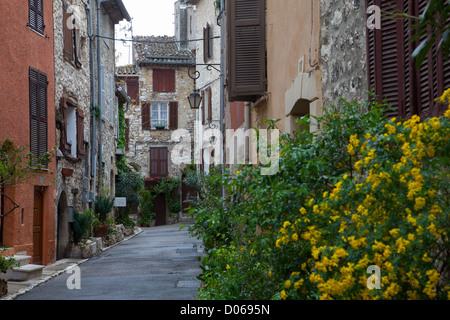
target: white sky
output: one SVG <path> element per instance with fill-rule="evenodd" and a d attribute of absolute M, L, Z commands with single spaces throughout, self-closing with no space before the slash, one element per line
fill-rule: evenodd
<path fill-rule="evenodd" d="M 125 6 L 132 19 L 134 35 L 150 35 L 161 36 L 165 35 L 172 36 L 174 35 L 174 4 L 177 0 L 122 0 Z"/>
<path fill-rule="evenodd" d="M 152 35 L 157 36 L 174 36 L 175 31 L 174 18 L 174 4 L 177 0 L 122 0 L 129 14 L 132 19 L 133 33 L 134 36 L 148 36 Z M 120 66 L 127 65 L 132 63 L 130 42 L 125 43 L 118 41 L 116 43 L 116 49 L 117 65 Z M 116 28 L 116 32 L 119 32 L 115 37 L 120 38 L 131 39 L 131 33 L 123 30 L 120 33 L 118 29 L 125 27 L 129 24 L 124 19 Z"/>

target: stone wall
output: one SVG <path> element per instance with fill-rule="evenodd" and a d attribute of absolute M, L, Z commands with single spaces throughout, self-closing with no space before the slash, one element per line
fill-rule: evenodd
<path fill-rule="evenodd" d="M 366 43 L 366 23 L 365 4 L 363 0 L 354 0 L 332 1 L 320 0 L 320 62 L 322 73 L 322 86 L 324 105 L 325 107 L 331 104 L 338 104 L 340 97 L 350 100 L 355 99 L 359 101 L 364 99 L 367 88 Z"/>
<path fill-rule="evenodd" d="M 129 131 L 129 150 L 127 153 L 128 162 L 135 162 L 140 166 L 140 170 L 143 177 L 148 177 L 150 169 L 150 147 L 167 147 L 169 151 L 169 176 L 180 176 L 180 166 L 171 162 L 171 152 L 176 142 L 171 141 L 172 131 L 166 130 L 142 130 L 142 118 L 141 105 L 131 105 L 125 117 L 129 119 L 130 126 Z M 178 129 L 185 129 L 189 131 L 193 140 L 194 133 L 195 111 L 191 109 L 187 98 L 193 89 L 193 81 L 188 75 L 188 67 L 175 67 L 176 87 L 176 92 L 163 93 L 153 92 L 153 70 L 151 66 L 141 66 L 139 79 L 140 85 L 140 103 L 147 101 L 147 102 L 158 101 L 163 102 L 178 101 Z M 165 68 L 159 66 L 156 68 Z"/>
<path fill-rule="evenodd" d="M 196 41 L 196 63 L 199 64 L 196 70 L 200 72 L 200 77 L 196 82 L 196 86 L 199 91 L 204 90 L 210 86 L 211 91 L 212 117 L 212 123 L 204 125 L 204 131 L 214 127 L 215 136 L 219 134 L 220 108 L 221 99 L 220 84 L 220 72 L 212 68 L 200 64 L 205 64 L 203 53 L 203 41 Z M 196 6 L 196 39 L 203 39 L 203 29 L 208 23 L 212 32 L 212 37 L 220 37 L 221 33 L 221 28 L 217 23 L 217 17 L 219 12 L 215 7 L 213 1 L 205 0 L 199 0 Z M 205 63 L 216 64 L 220 64 L 213 67 L 220 70 L 221 54 L 221 42 L 220 38 L 210 39 L 213 43 L 212 48 L 212 57 Z M 200 148 L 205 148 L 212 147 L 208 138 L 203 136 L 199 133 L 196 138 L 204 143 L 199 143 L 198 147 L 195 151 L 197 161 L 200 161 Z M 202 122 L 203 103 L 197 113 L 197 120 Z M 205 169 L 209 168 L 205 165 Z"/>
<path fill-rule="evenodd" d="M 88 29 L 88 12 L 80 0 L 76 0 L 66 3 L 78 6 L 80 15 L 77 15 L 80 19 L 79 23 L 81 40 L 81 60 L 82 64 L 79 69 L 72 63 L 66 60 L 63 53 L 64 48 L 63 23 L 63 4 L 63 0 L 53 1 L 54 29 L 54 52 L 55 74 L 55 107 L 58 112 L 60 111 L 60 100 L 64 92 L 70 93 L 77 99 L 78 103 L 76 107 L 82 110 L 84 114 L 84 133 L 85 141 L 89 141 L 90 133 L 90 97 L 91 93 L 90 88 L 90 59 Z M 57 163 L 56 185 L 57 187 L 57 202 L 62 192 L 66 193 L 68 205 L 73 205 L 77 210 L 82 211 L 86 208 L 86 204 L 82 204 L 82 195 L 83 177 L 88 173 L 86 172 L 89 161 L 87 157 L 83 161 L 75 159 L 70 159 L 63 157 L 59 157 Z M 73 169 L 73 173 L 71 177 L 63 177 L 62 172 L 63 167 Z M 60 146 L 60 130 L 57 130 L 56 139 L 56 145 Z M 79 192 L 75 194 L 71 192 L 79 188 Z M 90 154 L 86 149 L 86 155 Z M 56 204 L 56 210 L 58 210 L 57 206 L 58 202 Z"/>

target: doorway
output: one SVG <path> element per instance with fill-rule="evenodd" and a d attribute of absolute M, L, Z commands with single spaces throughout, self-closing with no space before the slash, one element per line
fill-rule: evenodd
<path fill-rule="evenodd" d="M 40 187 L 35 187 L 34 194 L 34 199 L 33 222 L 33 253 L 32 258 L 33 264 L 42 264 L 42 253 L 43 242 L 42 238 L 43 230 L 43 193 Z"/>
<path fill-rule="evenodd" d="M 66 193 L 63 191 L 60 196 L 58 204 L 58 213 L 57 217 L 58 221 L 57 236 L 57 260 L 59 260 L 67 257 L 67 252 L 69 244 L 70 237 L 68 217 L 68 205 Z"/>

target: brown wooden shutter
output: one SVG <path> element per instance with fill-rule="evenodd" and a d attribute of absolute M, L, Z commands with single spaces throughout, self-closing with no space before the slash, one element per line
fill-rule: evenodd
<path fill-rule="evenodd" d="M 169 102 L 169 130 L 174 130 L 178 129 L 178 102 L 174 101 L 170 101 L 172 102 Z"/>
<path fill-rule="evenodd" d="M 35 156 L 39 156 L 39 124 L 40 120 L 39 116 L 38 81 L 38 72 L 32 69 L 30 69 L 29 81 L 30 93 L 30 152 L 34 154 Z"/>
<path fill-rule="evenodd" d="M 63 24 L 64 44 L 64 48 L 63 50 L 64 56 L 67 60 L 72 61 L 74 60 L 74 47 L 73 30 L 68 27 L 68 21 L 71 17 L 71 15 L 67 10 L 67 6 L 65 3 L 63 6 Z"/>
<path fill-rule="evenodd" d="M 127 93 L 130 98 L 131 98 L 132 102 L 132 104 L 139 105 L 139 82 L 137 81 L 129 81 L 131 82 L 127 82 Z"/>
<path fill-rule="evenodd" d="M 29 26 L 34 30 L 42 34 L 44 33 L 45 26 L 44 21 L 43 4 L 43 0 L 29 0 Z"/>
<path fill-rule="evenodd" d="M 208 99 L 208 122 L 211 122 L 212 120 L 212 98 L 211 87 L 209 87 L 205 90 L 207 91 Z"/>
<path fill-rule="evenodd" d="M 151 130 L 151 104 L 148 102 L 143 102 L 141 108 L 142 127 L 142 130 Z"/>
<path fill-rule="evenodd" d="M 77 123 L 77 155 L 78 159 L 84 159 L 85 155 L 84 134 L 84 114 L 82 110 L 78 108 L 76 109 Z"/>
<path fill-rule="evenodd" d="M 229 56 L 228 71 L 229 77 L 228 82 L 230 87 L 229 96 L 229 101 L 255 101 L 266 92 L 265 65 L 265 0 L 229 0 L 227 10 L 229 18 Z"/>
<path fill-rule="evenodd" d="M 126 127 L 125 134 L 126 143 L 125 150 L 128 151 L 129 151 L 130 132 L 130 120 L 131 119 L 127 118 L 125 120 Z"/>
<path fill-rule="evenodd" d="M 162 78 L 161 76 L 162 70 L 158 69 L 153 69 L 153 91 L 156 92 L 162 92 L 163 88 Z"/>
<path fill-rule="evenodd" d="M 81 41 L 80 30 L 77 28 L 75 28 L 74 31 L 75 49 L 75 63 L 78 68 L 79 68 L 82 66 L 81 57 Z"/>
<path fill-rule="evenodd" d="M 30 117 L 30 150 L 34 155 L 38 157 L 48 151 L 48 130 L 47 107 L 47 76 L 44 74 L 30 67 L 29 72 L 29 83 Z"/>
<path fill-rule="evenodd" d="M 156 92 L 175 92 L 175 70 L 171 69 L 154 69 L 153 72 L 153 91 Z"/>
<path fill-rule="evenodd" d="M 168 176 L 168 149 L 165 147 L 157 147 L 153 148 L 150 148 L 150 176 L 154 177 L 161 176 Z"/>
<path fill-rule="evenodd" d="M 60 139 L 60 148 L 64 155 L 65 154 L 70 154 L 70 147 L 68 143 L 67 142 L 67 114 L 68 108 L 67 101 L 63 96 L 60 101 L 60 109 L 62 120 L 61 132 Z"/>
<path fill-rule="evenodd" d="M 204 29 L 203 27 L 203 59 L 206 64 L 211 57 L 212 50 L 211 44 L 212 42 L 210 38 L 211 36 L 211 28 L 209 24 L 208 23 Z"/>
<path fill-rule="evenodd" d="M 175 84 L 176 84 L 175 77 L 175 70 L 171 69 L 169 70 L 165 70 L 165 92 L 174 92 L 176 91 Z"/>
<path fill-rule="evenodd" d="M 201 92 L 202 101 L 201 99 L 202 103 L 202 124 L 204 125 L 206 123 L 205 108 L 206 101 L 205 98 L 205 92 L 203 89 Z"/>
<path fill-rule="evenodd" d="M 399 116 L 403 118 L 407 118 L 414 114 L 426 118 L 444 113 L 444 107 L 433 100 L 440 96 L 444 90 L 445 74 L 450 75 L 450 62 L 446 67 L 440 56 L 436 54 L 437 42 L 433 46 L 428 55 L 426 60 L 417 71 L 411 56 L 413 51 L 425 38 L 419 39 L 412 44 L 409 40 L 413 34 L 412 21 L 408 19 L 394 19 L 382 15 L 381 30 L 367 30 L 367 44 L 368 78 L 369 88 L 373 87 L 380 100 L 387 99 L 388 104 L 392 105 L 395 110 L 386 112 L 387 117 Z M 414 16 L 421 15 L 428 4 L 428 0 L 404 0 L 396 2 L 396 9 Z M 390 0 L 366 0 L 366 6 L 377 5 L 383 10 L 392 12 Z"/>

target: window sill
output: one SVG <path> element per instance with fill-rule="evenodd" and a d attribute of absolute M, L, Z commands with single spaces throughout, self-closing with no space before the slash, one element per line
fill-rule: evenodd
<path fill-rule="evenodd" d="M 45 37 L 44 33 L 40 33 L 40 32 L 34 29 L 29 26 L 29 28 L 28 26 L 29 30 L 40 36 L 45 39 L 47 37 Z"/>

